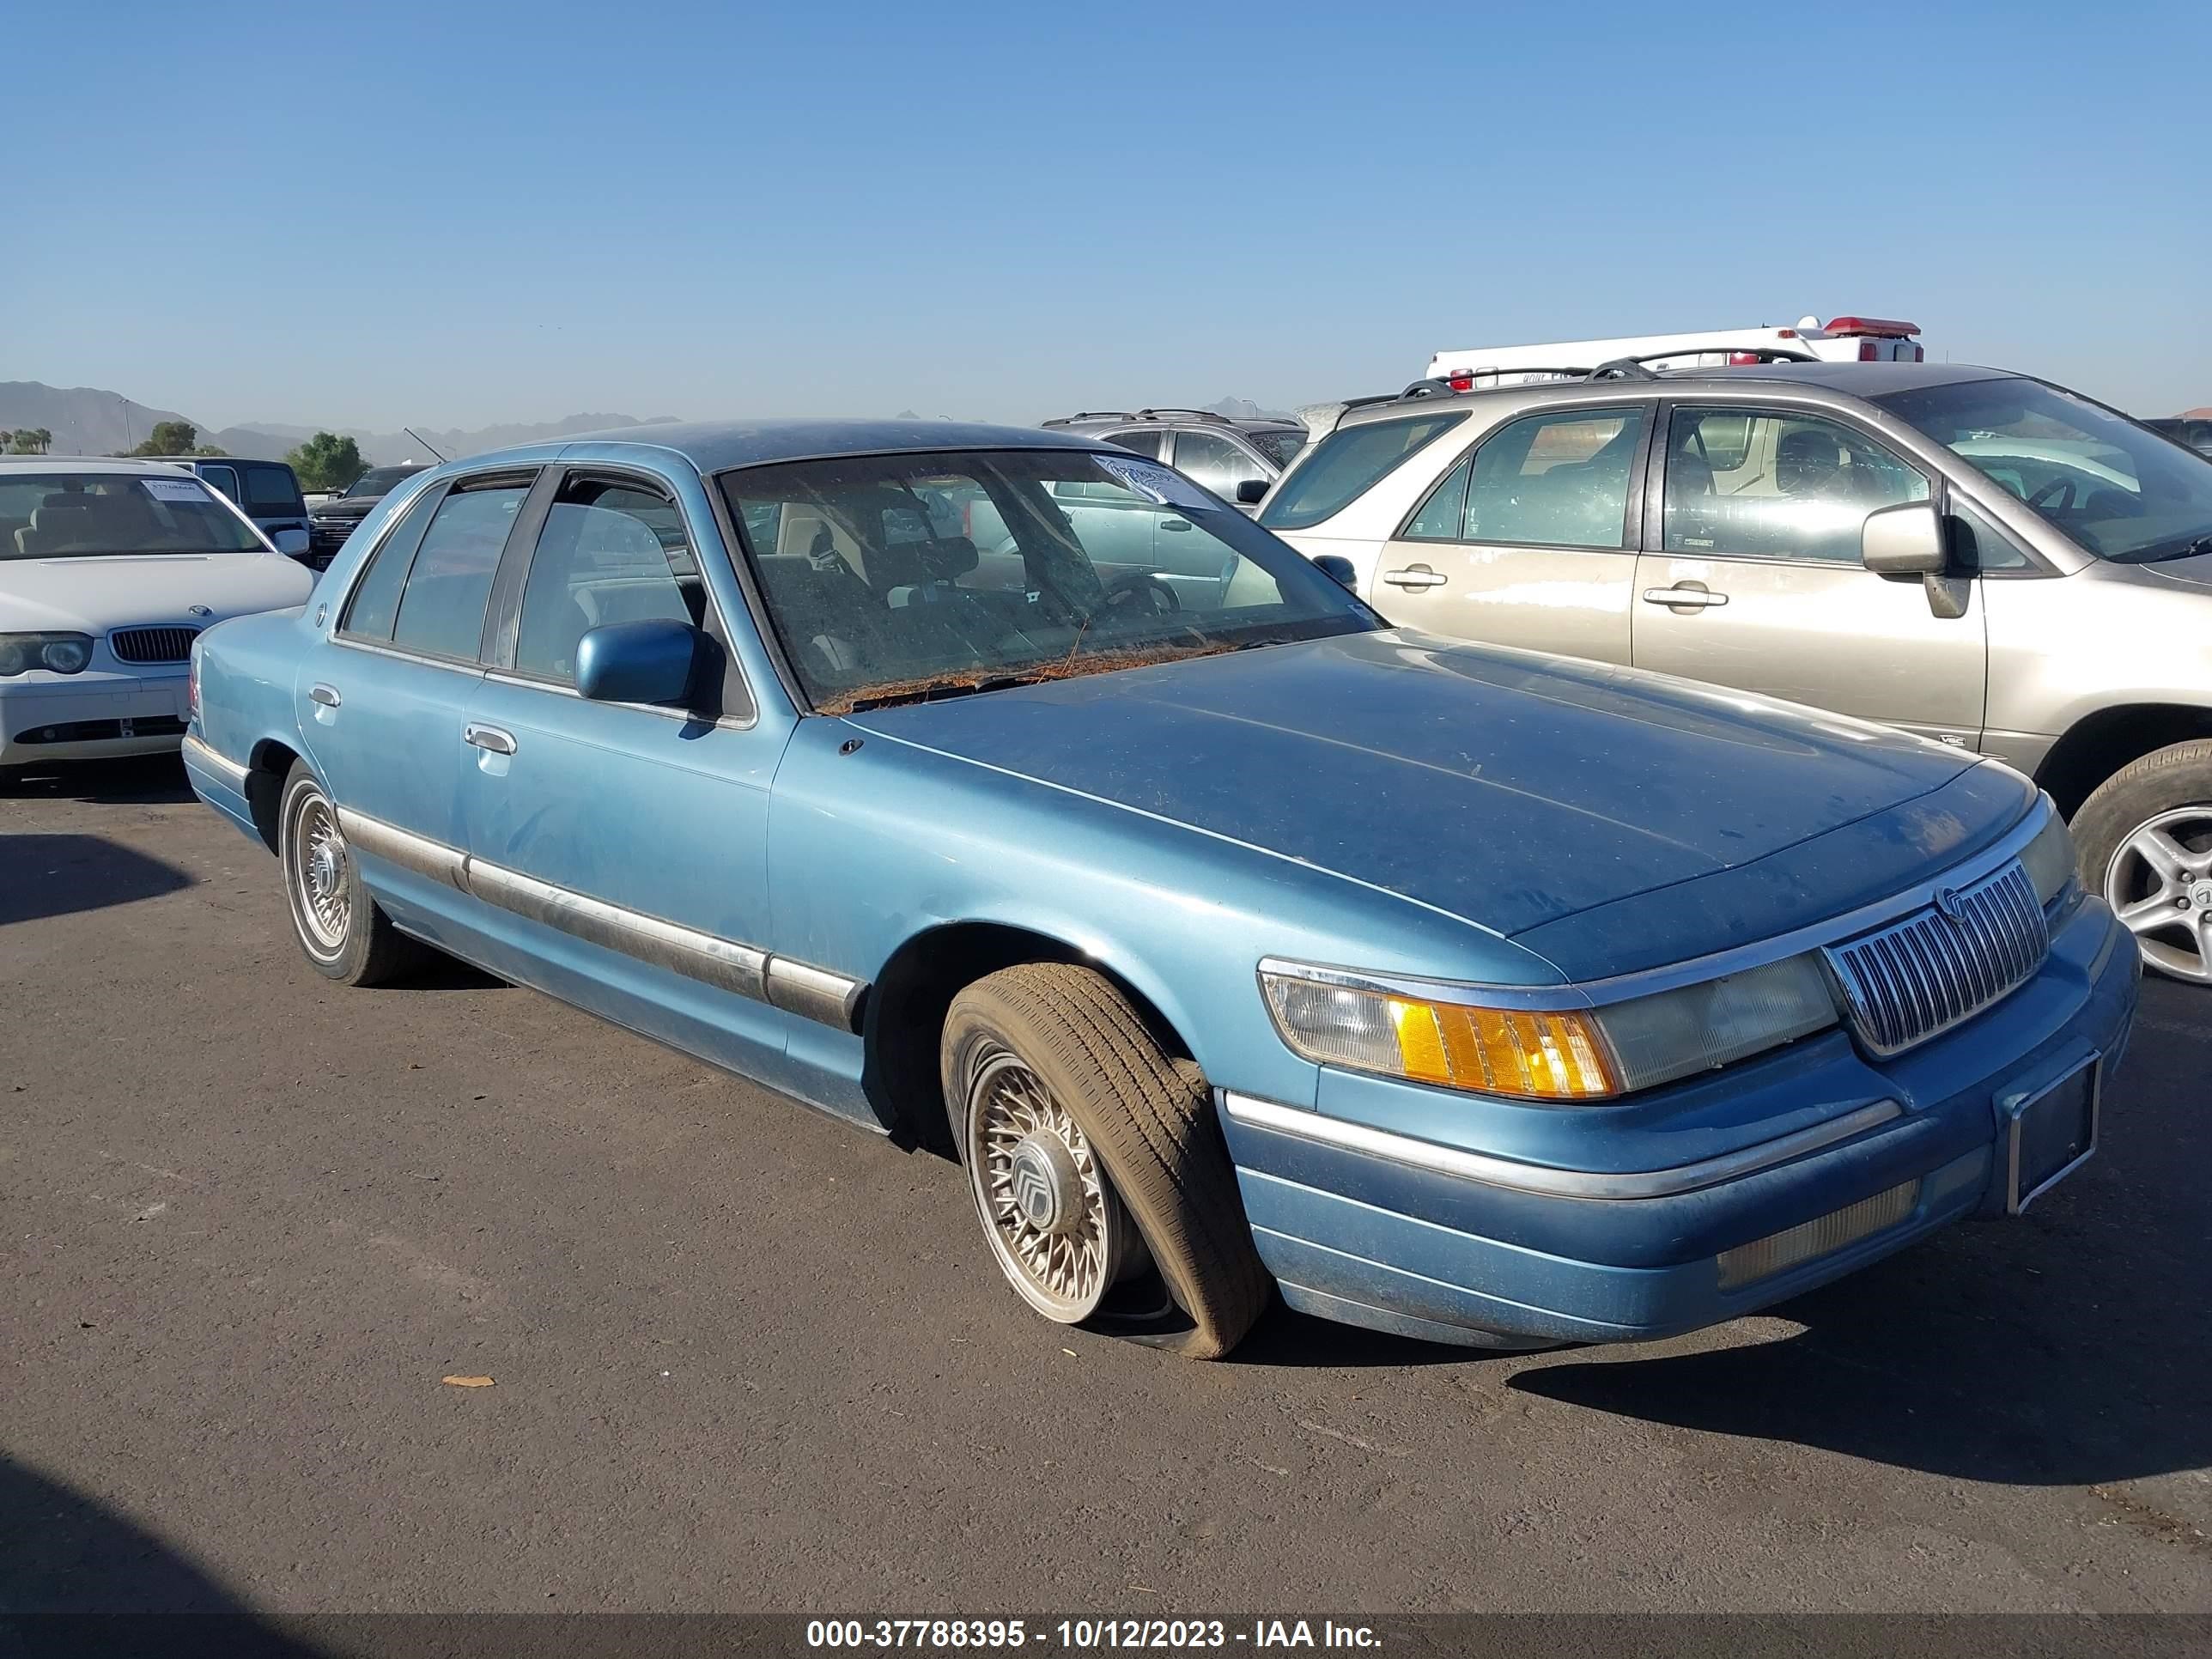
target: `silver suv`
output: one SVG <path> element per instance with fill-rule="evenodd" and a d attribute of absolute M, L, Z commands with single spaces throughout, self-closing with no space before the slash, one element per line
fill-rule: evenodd
<path fill-rule="evenodd" d="M 1454 395 L 1436 382 L 1349 407 L 1274 487 L 1259 520 L 1339 572 L 1396 623 L 1431 632 L 1630 665 L 1837 710 L 1996 756 L 2033 776 L 2072 820 L 2086 878 L 2136 934 L 2147 961 L 2174 976 L 2212 983 L 2212 460 L 2094 401 L 2033 379 L 1978 368 L 1888 363 L 1774 365 L 1656 375 L 1629 364 L 1585 379 Z"/>
<path fill-rule="evenodd" d="M 1048 428 L 1073 429 L 1168 463 L 1224 501 L 1238 503 L 1249 511 L 1308 441 L 1307 428 L 1298 422 L 1275 418 L 1232 419 L 1215 411 L 1191 409 L 1152 408 L 1133 411 L 1090 411 L 1045 422 Z"/>

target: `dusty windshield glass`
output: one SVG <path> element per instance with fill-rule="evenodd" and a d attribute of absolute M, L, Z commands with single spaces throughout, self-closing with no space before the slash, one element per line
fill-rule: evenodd
<path fill-rule="evenodd" d="M 0 475 L 0 560 L 64 556 L 264 551 L 254 531 L 196 477 L 98 473 L 9 473 Z"/>
<path fill-rule="evenodd" d="M 1301 430 L 1278 429 L 1250 432 L 1246 434 L 1261 453 L 1279 469 L 1287 465 L 1304 446 L 1307 434 Z"/>
<path fill-rule="evenodd" d="M 828 714 L 1376 628 L 1381 620 L 1334 582 L 1234 509 L 1160 465 L 1128 453 L 1043 449 L 843 458 L 738 470 L 720 478 L 776 635 L 816 708 Z"/>
<path fill-rule="evenodd" d="M 2212 459 L 2193 453 L 2089 401 L 2031 380 L 2004 378 L 1935 386 L 1881 397 L 1875 401 L 1939 441 L 2093 554 L 2116 562 L 2148 562 L 2212 550 Z"/>

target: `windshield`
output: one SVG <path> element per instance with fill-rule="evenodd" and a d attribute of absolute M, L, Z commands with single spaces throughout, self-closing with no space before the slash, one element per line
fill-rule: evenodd
<path fill-rule="evenodd" d="M 10 472 L 0 477 L 0 560 L 118 555 L 234 553 L 266 550 L 252 527 L 196 477 L 58 472 L 27 474 Z"/>
<path fill-rule="evenodd" d="M 416 467 L 390 466 L 372 469 L 363 474 L 344 493 L 349 499 L 382 496 L 422 468 Z"/>
<path fill-rule="evenodd" d="M 1276 429 L 1248 432 L 1245 436 L 1278 469 L 1286 466 L 1304 447 L 1308 434 L 1302 429 Z"/>
<path fill-rule="evenodd" d="M 1953 451 L 2088 551 L 2112 562 L 2140 564 L 2212 550 L 2212 462 L 2087 400 L 2032 380 L 2005 378 L 1937 386 L 1887 395 L 1875 400 Z"/>
<path fill-rule="evenodd" d="M 1230 507 L 1156 462 L 1123 453 L 1043 449 L 842 458 L 738 470 L 720 478 L 775 633 L 816 709 L 829 714 L 1382 627 L 1381 620 L 1325 574 Z"/>
<path fill-rule="evenodd" d="M 1261 523 L 1278 530 L 1303 530 L 1333 516 L 1440 434 L 1467 418 L 1464 410 L 1339 428 L 1321 441 L 1306 459 L 1277 484 L 1258 516 Z"/>

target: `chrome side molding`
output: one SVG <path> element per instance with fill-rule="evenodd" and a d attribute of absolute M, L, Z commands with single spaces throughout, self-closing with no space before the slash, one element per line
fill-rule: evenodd
<path fill-rule="evenodd" d="M 249 768 L 233 762 L 192 733 L 187 732 L 182 739 L 182 750 L 186 757 L 226 780 L 234 790 L 243 793 L 249 775 Z"/>
<path fill-rule="evenodd" d="M 358 811 L 341 807 L 337 811 L 342 832 L 358 850 L 461 890 L 502 909 L 638 960 L 848 1032 L 858 1032 L 867 982 L 597 898 L 477 858 Z"/>
<path fill-rule="evenodd" d="M 1319 1112 L 1223 1091 L 1219 1097 L 1222 1111 L 1233 1121 L 1336 1149 L 1381 1158 L 1413 1169 L 1544 1196 L 1607 1200 L 1635 1200 L 1675 1195 L 1717 1185 L 1843 1142 L 1903 1115 L 1903 1108 L 1895 1099 L 1874 1102 L 1831 1120 L 1753 1146 L 1687 1164 L 1655 1170 L 1620 1173 L 1559 1170 L 1455 1148 L 1325 1115 Z"/>

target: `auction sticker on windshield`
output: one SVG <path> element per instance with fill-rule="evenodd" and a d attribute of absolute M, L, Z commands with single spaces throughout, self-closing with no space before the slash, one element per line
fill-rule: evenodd
<path fill-rule="evenodd" d="M 144 489 L 157 501 L 209 504 L 211 499 L 203 486 L 191 480 L 141 479 Z"/>
<path fill-rule="evenodd" d="M 1091 458 L 1115 482 L 1158 504 L 1188 510 L 1206 510 L 1216 505 L 1194 485 L 1167 468 L 1139 459 L 1097 455 Z"/>

